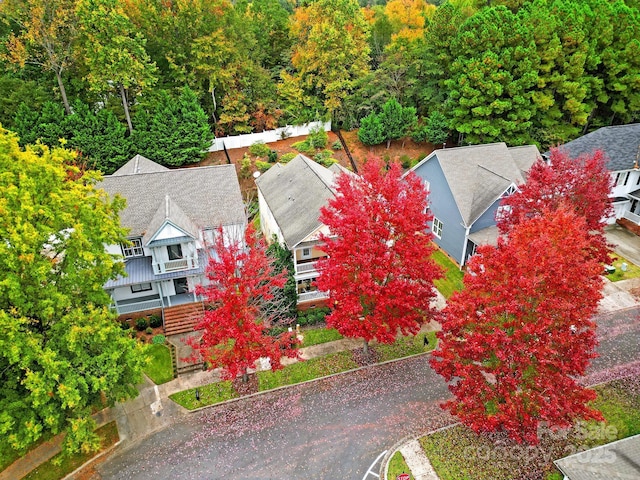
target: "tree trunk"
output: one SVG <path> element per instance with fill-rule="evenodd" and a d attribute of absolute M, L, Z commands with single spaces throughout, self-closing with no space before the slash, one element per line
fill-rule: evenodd
<path fill-rule="evenodd" d="M 365 356 L 368 356 L 369 354 L 369 347 L 368 342 L 367 340 L 363 340 L 363 352 Z"/>
<path fill-rule="evenodd" d="M 215 87 L 212 86 L 211 88 L 211 92 L 213 103 L 213 111 L 212 116 L 214 123 L 218 123 L 217 122 L 216 114 L 215 113 L 217 108 L 217 104 L 215 94 Z"/>
<path fill-rule="evenodd" d="M 390 147 L 391 141 L 391 139 L 388 139 L 387 142 L 386 150 L 387 148 L 387 151 Z"/>
<path fill-rule="evenodd" d="M 249 378 L 248 369 L 245 369 L 245 370 L 242 376 L 242 383 L 248 383 Z"/>
<path fill-rule="evenodd" d="M 119 85 L 121 96 L 122 102 L 126 119 L 130 135 L 131 133 L 132 135 L 133 130 L 128 104 L 128 103 L 125 90 L 123 85 L 121 84 Z"/>
<path fill-rule="evenodd" d="M 71 111 L 66 92 L 62 79 L 60 71 L 56 70 L 55 72 L 62 99 L 64 105 L 65 111 L 67 115 L 71 115 Z"/>

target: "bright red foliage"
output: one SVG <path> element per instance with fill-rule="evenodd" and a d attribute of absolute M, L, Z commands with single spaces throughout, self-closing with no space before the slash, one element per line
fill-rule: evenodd
<path fill-rule="evenodd" d="M 281 369 L 280 358 L 284 356 L 296 358 L 298 353 L 292 348 L 297 342 L 293 333 L 285 334 L 277 338 L 267 334 L 271 319 L 264 318 L 264 304 L 274 298 L 273 289 L 283 287 L 286 281 L 286 271 L 273 276 L 264 242 L 257 237 L 250 223 L 245 232 L 244 242 L 234 239 L 225 239 L 221 227 L 217 233 L 214 244 L 215 254 L 210 258 L 207 268 L 208 286 L 197 286 L 196 293 L 206 296 L 206 301 L 211 307 L 206 309 L 204 316 L 195 329 L 203 332 L 201 342 L 192 344 L 212 368 L 223 367 L 223 377 L 234 378 L 240 374 L 245 374 L 260 357 L 270 357 L 272 369 Z"/>
<path fill-rule="evenodd" d="M 321 212 L 320 221 L 330 228 L 331 236 L 323 236 L 323 250 L 328 256 L 320 265 L 319 289 L 329 292 L 332 311 L 327 318 L 327 324 L 346 336 L 363 338 L 365 343 L 373 339 L 383 343 L 392 343 L 399 332 L 415 334 L 423 322 L 429 320 L 433 313 L 429 303 L 435 295 L 433 280 L 441 277 L 441 270 L 430 257 L 434 249 L 430 234 L 426 232 L 429 216 L 426 212 L 427 193 L 420 179 L 413 172 L 404 178 L 399 164 L 392 164 L 387 172 L 381 159 L 370 157 L 365 165 L 362 177 L 343 173 L 337 180 L 337 194 Z"/>
<path fill-rule="evenodd" d="M 431 360 L 432 367 L 448 381 L 454 381 L 450 388 L 455 397 L 444 406 L 477 432 L 504 429 L 514 440 L 537 443 L 537 426 L 542 422 L 551 427 L 567 427 L 576 419 L 600 418 L 600 413 L 591 409 L 585 404 L 595 397 L 595 392 L 577 385 L 576 377 L 584 374 L 596 346 L 595 325 L 591 319 L 601 298 L 602 266 L 591 253 L 591 241 L 584 218 L 575 214 L 572 207 L 560 205 L 556 210 L 542 209 L 541 215 L 522 220 L 511 229 L 508 240 L 500 239 L 497 247 L 483 246 L 470 261 L 464 278 L 465 288 L 450 299 L 443 318 L 439 345 Z"/>
<path fill-rule="evenodd" d="M 588 229 L 591 233 L 591 238 L 595 254 L 604 263 L 610 263 L 608 256 L 610 251 L 604 235 L 605 220 L 612 214 L 612 207 L 609 197 L 612 185 L 612 179 L 607 169 L 604 154 L 600 151 L 573 159 L 559 149 L 551 149 L 550 165 L 540 159 L 531 168 L 528 173 L 526 184 L 519 186 L 519 191 L 504 200 L 503 205 L 510 205 L 510 214 L 502 217 L 498 225 L 503 233 L 507 232 L 526 218 L 539 214 L 544 208 L 555 209 L 562 203 L 568 203 L 578 215 L 585 218 Z"/>

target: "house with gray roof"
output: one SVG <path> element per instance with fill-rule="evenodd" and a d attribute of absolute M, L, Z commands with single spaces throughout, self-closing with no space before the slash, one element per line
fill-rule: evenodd
<path fill-rule="evenodd" d="M 298 155 L 286 164 L 277 163 L 256 179 L 262 232 L 267 239 L 274 239 L 291 251 L 293 255 L 298 294 L 298 304 L 301 309 L 319 305 L 327 298 L 326 293 L 317 290 L 315 283 L 318 274 L 316 261 L 326 256 L 319 247 L 319 237 L 321 233 L 329 234 L 328 229 L 319 220 L 320 210 L 335 195 L 334 182 L 337 175 L 346 172 L 353 174 L 336 163 L 327 168 L 302 155 Z"/>
<path fill-rule="evenodd" d="M 104 177 L 98 186 L 113 196 L 118 195 L 126 199 L 126 206 L 120 213 L 121 224 L 129 230 L 127 244 L 107 246 L 108 251 L 124 257 L 126 275 L 109 281 L 104 287 L 111 295 L 115 310 L 121 315 L 199 301 L 194 292 L 195 285 L 205 283 L 206 279 L 204 274 L 211 245 L 218 228 L 222 226 L 225 236 L 241 239 L 246 225 L 244 205 L 234 166 L 229 165 L 176 169 L 170 170 L 137 154 L 115 173 Z"/>
<path fill-rule="evenodd" d="M 500 215 L 502 199 L 516 191 L 519 185 L 525 182 L 527 171 L 540 156 L 538 149 L 532 145 L 517 147 L 507 147 L 505 143 L 488 144 L 435 150 L 412 169 L 425 183 L 429 193 L 429 208 L 433 217 L 431 228 L 435 243 L 462 267 L 475 252 L 476 247 L 485 244 L 497 245 L 498 231 L 495 217 Z"/>
<path fill-rule="evenodd" d="M 640 160 L 640 123 L 633 124 L 604 127 L 567 143 L 559 147 L 561 151 L 565 152 L 572 158 L 590 154 L 598 150 L 602 150 L 606 158 L 608 169 L 611 173 L 613 186 L 612 199 L 615 214 L 609 219 L 609 223 L 614 223 L 616 219 L 624 218 L 640 225 L 640 168 L 638 164 Z M 545 152 L 545 156 L 549 157 L 549 152 Z"/>
<path fill-rule="evenodd" d="M 554 461 L 554 463 L 564 476 L 564 480 L 623 480 L 640 478 L 640 434 L 577 453 Z"/>

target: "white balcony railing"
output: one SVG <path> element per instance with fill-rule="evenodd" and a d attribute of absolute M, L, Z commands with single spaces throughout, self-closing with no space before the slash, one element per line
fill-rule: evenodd
<path fill-rule="evenodd" d="M 176 271 L 184 270 L 193 269 L 198 267 L 198 262 L 197 257 L 186 257 L 181 259 L 171 260 L 165 262 L 157 263 L 153 264 L 155 274 L 159 274 Z"/>
<path fill-rule="evenodd" d="M 311 262 L 307 263 L 301 263 L 296 265 L 296 273 L 306 273 L 316 271 L 317 263 L 319 262 Z"/>
<path fill-rule="evenodd" d="M 624 218 L 633 222 L 636 224 L 640 225 L 640 215 L 635 214 L 629 211 L 624 211 L 623 216 Z"/>
<path fill-rule="evenodd" d="M 315 291 L 300 293 L 298 295 L 298 303 L 314 300 L 324 299 L 328 298 L 328 294 L 323 291 L 315 290 Z"/>
<path fill-rule="evenodd" d="M 153 309 L 162 308 L 163 304 L 161 299 L 154 299 L 140 302 L 136 302 L 123 304 L 119 305 L 116 303 L 115 308 L 118 314 L 120 315 L 149 310 Z"/>

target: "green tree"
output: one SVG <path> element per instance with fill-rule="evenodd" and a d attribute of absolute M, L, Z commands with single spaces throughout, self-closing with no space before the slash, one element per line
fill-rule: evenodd
<path fill-rule="evenodd" d="M 0 91 L 6 93 L 0 96 L 0 124 L 10 129 L 13 127 L 16 114 L 19 107 L 22 103 L 29 105 L 33 108 L 38 110 L 42 108 L 43 104 L 50 99 L 50 96 L 45 88 L 37 82 L 33 80 L 26 80 L 7 73 L 8 74 L 0 75 Z"/>
<path fill-rule="evenodd" d="M 132 137 L 135 151 L 163 165 L 172 166 L 179 166 L 200 160 L 211 144 L 213 137 L 208 123 L 206 114 L 199 104 L 194 92 L 188 87 L 184 87 L 177 99 L 172 98 L 166 91 L 161 91 L 158 96 L 150 112 L 141 111 L 139 125 Z"/>
<path fill-rule="evenodd" d="M 386 138 L 385 135 L 384 128 L 379 116 L 375 113 L 372 113 L 360 120 L 360 127 L 358 131 L 358 137 L 361 142 L 366 145 L 376 145 L 384 142 Z"/>
<path fill-rule="evenodd" d="M 48 101 L 43 105 L 42 110 L 38 111 L 23 103 L 19 106 L 14 119 L 14 124 L 15 130 L 21 138 L 21 145 L 34 144 L 38 141 L 50 147 L 60 146 L 60 139 L 66 138 L 65 123 L 65 113 L 63 107 L 57 103 Z"/>
<path fill-rule="evenodd" d="M 317 96 L 322 100 L 327 111 L 334 112 L 340 108 L 344 99 L 353 88 L 353 82 L 368 73 L 369 47 L 367 43 L 367 26 L 362 12 L 356 0 L 317 0 L 312 2 L 308 2 L 296 9 L 291 29 L 294 40 L 292 55 L 292 63 L 296 70 L 296 77 L 307 92 Z"/>
<path fill-rule="evenodd" d="M 521 24 L 517 17 L 503 6 L 482 9 L 462 25 L 452 45 L 455 59 L 451 67 L 451 78 L 445 81 L 453 105 L 452 114 L 452 127 L 462 134 L 467 144 L 483 143 L 508 139 L 511 144 L 523 144 L 531 141 L 530 131 L 535 110 L 532 93 L 537 84 L 539 60 L 530 30 Z"/>
<path fill-rule="evenodd" d="M 73 48 L 78 36 L 78 23 L 75 11 L 76 0 L 6 0 L 0 3 L 0 13 L 19 26 L 18 33 L 10 35 L 6 44 L 6 53 L 2 55 L 3 59 L 18 67 L 23 68 L 27 63 L 40 66 L 43 70 L 53 72 L 56 78 L 60 94 L 66 113 L 71 113 L 62 74 L 69 69 L 74 61 L 74 52 Z"/>
<path fill-rule="evenodd" d="M 117 0 L 79 0 L 77 11 L 83 35 L 83 49 L 82 53 L 88 69 L 87 79 L 94 90 L 106 93 L 112 86 L 117 89 L 120 95 L 130 134 L 133 128 L 129 111 L 129 98 L 134 88 L 144 89 L 154 84 L 156 80 L 156 69 L 145 50 L 145 40 L 132 23 Z"/>
<path fill-rule="evenodd" d="M 383 106 L 380 116 L 380 120 L 387 144 L 387 148 L 389 148 L 391 141 L 399 139 L 407 135 L 409 131 L 413 128 L 417 121 L 416 110 L 414 107 L 403 107 L 396 99 L 389 99 Z"/>
<path fill-rule="evenodd" d="M 444 144 L 449 136 L 449 123 L 445 115 L 435 110 L 429 115 L 426 121 L 424 131 L 426 140 L 435 145 Z"/>
<path fill-rule="evenodd" d="M 256 41 L 256 47 L 253 53 L 256 57 L 257 62 L 272 73 L 272 76 L 276 76 L 280 70 L 289 64 L 289 53 L 292 43 L 290 35 L 290 14 L 280 2 L 271 0 L 252 0 L 249 4 L 245 14 L 249 27 Z"/>
<path fill-rule="evenodd" d="M 98 440 L 93 431 L 95 424 L 90 415 L 93 407 L 99 407 L 129 398 L 135 394 L 135 385 L 140 379 L 144 359 L 143 348 L 120 329 L 108 307 L 109 297 L 102 287 L 105 282 L 123 272 L 122 263 L 105 251 L 104 245 L 117 244 L 125 239 L 125 231 L 120 227 L 118 213 L 124 207 L 122 199 L 108 199 L 104 191 L 95 189 L 96 175 L 87 171 L 83 176 L 71 163 L 75 159 L 72 152 L 43 146 L 22 150 L 14 134 L 0 129 L 0 327 L 3 333 L 0 338 L 0 433 L 16 450 L 22 450 L 48 432 L 55 434 L 66 430 L 65 451 L 94 450 Z"/>
<path fill-rule="evenodd" d="M 271 258 L 271 266 L 272 270 L 276 275 L 286 270 L 287 273 L 286 282 L 280 291 L 274 293 L 274 301 L 267 305 L 268 316 L 272 317 L 275 312 L 286 318 L 293 319 L 297 317 L 297 288 L 294 274 L 295 270 L 291 251 L 285 248 L 274 238 L 272 242 L 266 250 L 266 254 Z"/>

